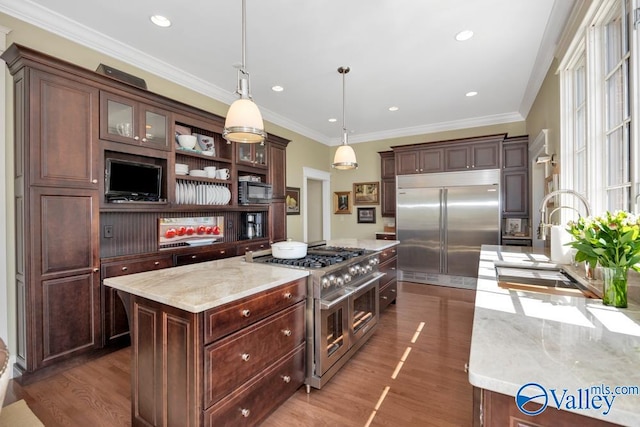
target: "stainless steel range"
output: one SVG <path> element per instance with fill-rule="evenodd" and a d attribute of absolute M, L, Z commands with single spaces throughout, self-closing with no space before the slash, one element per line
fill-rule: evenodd
<path fill-rule="evenodd" d="M 379 278 L 384 275 L 377 270 L 379 261 L 377 252 L 358 248 L 348 248 L 327 246 L 324 241 L 309 245 L 306 257 L 299 259 L 281 259 L 273 257 L 270 250 L 246 253 L 245 259 L 249 262 L 268 263 L 284 267 L 305 269 L 310 271 L 308 283 L 307 312 L 307 376 L 306 380 L 307 392 L 313 387 L 319 389 L 328 381 L 371 336 L 378 322 L 379 314 Z"/>

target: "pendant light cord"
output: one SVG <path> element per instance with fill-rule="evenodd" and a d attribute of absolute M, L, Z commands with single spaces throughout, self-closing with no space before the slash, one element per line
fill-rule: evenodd
<path fill-rule="evenodd" d="M 343 115 L 342 119 L 343 129 L 343 142 L 342 140 L 343 145 L 347 145 L 347 139 L 346 116 L 346 74 L 350 71 L 350 67 L 339 67 L 338 72 L 342 74 L 343 80 Z"/>

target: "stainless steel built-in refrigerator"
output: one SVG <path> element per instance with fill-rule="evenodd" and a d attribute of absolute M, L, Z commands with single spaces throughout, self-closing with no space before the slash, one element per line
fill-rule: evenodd
<path fill-rule="evenodd" d="M 397 176 L 397 207 L 396 218 L 397 238 L 401 242 L 398 248 L 398 260 L 399 280 L 467 288 L 475 288 L 478 269 L 480 248 L 482 244 L 500 244 L 500 170 L 482 170 L 476 171 Z"/>

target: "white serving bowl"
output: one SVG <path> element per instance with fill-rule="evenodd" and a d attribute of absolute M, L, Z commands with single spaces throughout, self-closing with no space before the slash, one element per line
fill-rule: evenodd
<path fill-rule="evenodd" d="M 196 146 L 197 142 L 197 137 L 193 135 L 178 135 L 177 137 L 179 143 L 181 147 L 189 149 L 193 149 Z"/>

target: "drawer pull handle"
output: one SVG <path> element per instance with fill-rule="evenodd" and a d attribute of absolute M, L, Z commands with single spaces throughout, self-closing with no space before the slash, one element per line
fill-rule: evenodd
<path fill-rule="evenodd" d="M 128 267 L 124 266 L 126 267 L 122 267 L 122 271 L 127 271 L 128 269 Z"/>
<path fill-rule="evenodd" d="M 245 408 L 243 409 L 241 409 L 241 415 L 246 418 L 249 417 L 250 413 L 250 410 Z"/>
<path fill-rule="evenodd" d="M 225 254 L 226 252 L 226 250 L 222 250 L 221 249 L 220 254 Z"/>
<path fill-rule="evenodd" d="M 155 261 L 154 264 L 156 266 L 157 266 L 161 263 L 159 261 Z"/>
<path fill-rule="evenodd" d="M 283 335 L 288 337 L 291 336 L 292 332 L 290 329 L 285 329 L 283 330 L 282 331 Z"/>
<path fill-rule="evenodd" d="M 99 268 L 95 267 L 97 268 L 93 268 L 93 272 L 96 273 L 100 271 Z"/>
<path fill-rule="evenodd" d="M 396 289 L 392 289 L 390 290 L 392 293 L 396 293 Z"/>
<path fill-rule="evenodd" d="M 396 270 L 396 268 L 395 267 L 391 267 L 391 270 Z"/>
<path fill-rule="evenodd" d="M 197 257 L 197 255 L 193 255 L 192 254 L 191 259 L 196 259 Z"/>
<path fill-rule="evenodd" d="M 246 353 L 243 353 L 241 357 L 244 362 L 249 361 L 250 357 L 250 354 Z"/>
<path fill-rule="evenodd" d="M 98 180 L 97 179 L 93 179 L 92 182 L 92 183 L 97 184 L 98 182 Z"/>
<path fill-rule="evenodd" d="M 291 379 L 291 377 L 287 375 L 283 376 L 282 377 L 283 381 L 286 383 L 290 383 Z"/>
<path fill-rule="evenodd" d="M 246 318 L 247 318 L 251 315 L 251 311 L 249 309 L 245 309 L 241 311 L 242 316 Z"/>
<path fill-rule="evenodd" d="M 284 298 L 287 299 L 291 299 L 293 296 L 291 292 L 287 292 L 284 294 Z"/>
<path fill-rule="evenodd" d="M 388 299 L 387 296 L 382 296 L 382 299 L 387 300 Z"/>

